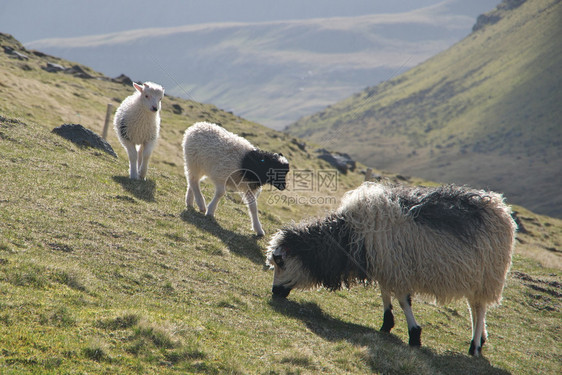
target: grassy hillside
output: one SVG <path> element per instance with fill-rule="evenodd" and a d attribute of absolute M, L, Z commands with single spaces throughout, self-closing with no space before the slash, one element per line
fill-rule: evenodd
<path fill-rule="evenodd" d="M 561 272 L 562 222 L 517 208 L 526 232 L 520 235 L 502 306 L 489 312 L 489 340 L 485 348 L 485 360 L 466 356 L 470 337 L 469 313 L 463 300 L 441 308 L 421 300 L 414 300 L 418 319 L 424 328 L 424 348 L 414 351 L 407 346 L 407 331 L 404 317 L 397 314 L 397 326 L 391 336 L 377 332 L 383 320 L 378 290 L 370 286 L 330 293 L 325 290 L 293 293 L 288 301 L 273 301 L 270 296 L 272 272 L 263 268 L 266 239 L 254 238 L 246 210 L 233 193 L 223 200 L 213 221 L 184 206 L 185 184 L 181 162 L 180 141 L 183 129 L 197 119 L 213 120 L 245 136 L 261 147 L 283 152 L 297 169 L 323 170 L 330 168 L 297 147 L 290 137 L 225 113 L 211 106 L 167 97 L 163 99 L 163 134 L 145 182 L 127 179 L 127 158 L 111 131 L 109 140 L 120 157 L 114 158 L 100 151 L 79 147 L 50 132 L 63 122 L 78 122 L 100 133 L 107 101 L 116 103 L 130 93 L 132 88 L 100 79 L 83 79 L 62 73 L 48 73 L 41 69 L 49 60 L 70 67 L 68 62 L 24 50 L 16 41 L 2 34 L 0 43 L 28 56 L 28 60 L 18 60 L 0 51 L 0 268 L 0 374 L 119 373 L 181 374 L 188 373 L 414 373 L 418 374 L 489 373 L 556 373 L 560 371 Z M 323 212 L 334 204 L 318 205 L 312 198 L 336 196 L 363 181 L 360 174 L 339 175 L 338 191 L 302 192 L 290 187 L 289 195 L 304 198 L 298 205 L 284 203 L 275 192 L 265 191 L 260 198 L 260 216 L 268 236 L 287 221 Z M 173 105 L 180 105 L 185 112 L 175 115 Z M 212 186 L 204 185 L 204 194 L 210 198 Z M 84 67 L 91 76 L 103 76 Z"/>
<path fill-rule="evenodd" d="M 449 49 L 402 75 L 357 94 L 314 115 L 302 119 L 288 129 L 289 133 L 347 152 L 363 162 L 377 167 L 419 176 L 436 181 L 464 183 L 503 191 L 513 201 L 539 212 L 562 217 L 562 196 L 559 191 L 562 180 L 562 85 L 562 37 L 562 2 L 551 0 L 529 0 L 514 9 L 508 9 L 507 4 L 520 2 L 506 2 L 482 19 L 498 21 L 485 25 Z"/>

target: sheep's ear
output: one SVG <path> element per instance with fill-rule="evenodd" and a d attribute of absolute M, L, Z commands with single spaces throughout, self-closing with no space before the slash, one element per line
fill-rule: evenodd
<path fill-rule="evenodd" d="M 136 90 L 140 92 L 144 91 L 143 90 L 143 86 L 138 84 L 134 82 L 133 81 L 133 85 Z"/>

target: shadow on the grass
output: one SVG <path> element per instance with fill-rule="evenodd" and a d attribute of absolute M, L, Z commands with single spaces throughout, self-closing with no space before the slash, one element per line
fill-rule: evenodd
<path fill-rule="evenodd" d="M 245 257 L 257 264 L 263 265 L 265 260 L 264 254 L 261 250 L 256 235 L 246 235 L 221 227 L 214 218 L 206 216 L 202 213 L 192 208 L 188 208 L 181 213 L 182 220 L 190 223 L 216 237 L 222 241 L 232 253 Z"/>
<path fill-rule="evenodd" d="M 344 321 L 333 317 L 326 313 L 314 302 L 300 303 L 288 299 L 272 297 L 270 304 L 274 310 L 284 315 L 301 320 L 311 332 L 326 340 L 335 342 L 345 340 L 354 345 L 368 348 L 368 355 L 365 359 L 373 371 L 377 373 L 428 373 L 459 374 L 463 373 L 478 374 L 511 374 L 507 371 L 493 366 L 484 357 L 477 358 L 459 353 L 438 354 L 426 347 L 418 348 L 411 348 L 398 337 L 390 333 L 384 333 L 370 327 Z"/>
<path fill-rule="evenodd" d="M 132 194 L 137 198 L 149 202 L 155 202 L 154 194 L 156 189 L 156 185 L 155 181 L 151 180 L 133 180 L 126 176 L 113 176 L 113 180 L 120 184 L 125 190 Z"/>

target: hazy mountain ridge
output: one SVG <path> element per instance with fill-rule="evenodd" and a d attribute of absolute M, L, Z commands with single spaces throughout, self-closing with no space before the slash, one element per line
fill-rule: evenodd
<path fill-rule="evenodd" d="M 302 20 L 243 23 L 239 22 L 192 25 L 178 27 L 137 30 L 86 37 L 43 40 L 27 43 L 26 47 L 38 49 L 67 59 L 84 63 L 112 77 L 125 72 L 135 79 L 162 81 L 172 94 L 214 104 L 220 107 L 279 130 L 302 116 L 312 113 L 375 82 L 384 80 L 425 60 L 460 39 L 474 22 L 473 18 L 462 14 L 455 2 L 444 2 L 438 5 L 403 13 Z M 150 50 L 156 57 L 145 57 Z"/>
<path fill-rule="evenodd" d="M 562 216 L 562 198 L 559 191 L 562 180 L 562 77 L 561 71 L 562 27 L 559 21 L 562 11 L 560 1 L 530 1 L 509 8 L 503 3 L 491 13 L 499 17 L 497 22 L 485 25 L 452 47 L 396 78 L 365 90 L 314 115 L 302 119 L 287 129 L 291 133 L 348 152 L 366 164 L 445 182 L 464 183 L 503 191 L 512 200 L 540 212 L 557 216 Z"/>

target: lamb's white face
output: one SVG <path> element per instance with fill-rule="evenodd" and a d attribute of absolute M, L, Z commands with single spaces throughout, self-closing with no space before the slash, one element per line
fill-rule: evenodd
<path fill-rule="evenodd" d="M 148 110 L 154 112 L 158 112 L 161 108 L 161 101 L 164 95 L 164 89 L 160 86 L 156 84 L 150 83 L 146 83 L 142 86 L 135 83 L 134 82 L 134 86 L 137 91 L 139 91 L 142 100 Z"/>

